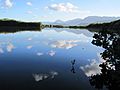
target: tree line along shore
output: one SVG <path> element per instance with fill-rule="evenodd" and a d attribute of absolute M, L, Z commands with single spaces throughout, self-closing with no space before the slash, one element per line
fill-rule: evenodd
<path fill-rule="evenodd" d="M 41 30 L 43 28 L 67 28 L 82 29 L 91 29 L 98 30 L 96 29 L 101 30 L 120 30 L 120 20 L 115 21 L 107 23 L 100 23 L 92 24 L 85 26 L 71 26 L 57 25 L 44 25 L 40 22 L 25 22 L 19 21 L 8 19 L 0 19 L 0 31 L 3 30 L 3 32 L 6 28 L 10 28 L 6 30 L 11 30 L 9 31 L 14 30 L 18 30 L 18 29 L 22 30 L 26 30 L 24 29 L 29 30 Z"/>

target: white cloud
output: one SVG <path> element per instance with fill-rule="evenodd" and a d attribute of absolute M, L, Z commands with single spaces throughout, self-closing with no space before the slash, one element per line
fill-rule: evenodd
<path fill-rule="evenodd" d="M 51 47 L 56 48 L 61 48 L 70 49 L 78 45 L 78 44 L 75 43 L 80 42 L 80 40 L 59 40 L 51 43 Z"/>
<path fill-rule="evenodd" d="M 10 0 L 5 0 L 4 5 L 5 3 L 5 7 L 10 8 L 13 6 L 13 2 Z"/>
<path fill-rule="evenodd" d="M 48 55 L 53 56 L 56 54 L 56 53 L 57 52 L 52 50 L 48 52 Z"/>
<path fill-rule="evenodd" d="M 76 6 L 68 2 L 69 3 L 65 3 L 53 4 L 52 5 L 45 7 L 48 9 L 54 10 L 55 11 L 68 12 L 79 12 L 79 8 Z"/>
<path fill-rule="evenodd" d="M 25 3 L 29 6 L 32 6 L 32 3 L 30 2 Z"/>

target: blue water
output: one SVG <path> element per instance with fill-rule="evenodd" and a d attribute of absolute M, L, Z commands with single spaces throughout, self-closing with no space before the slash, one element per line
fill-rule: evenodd
<path fill-rule="evenodd" d="M 101 73 L 100 72 L 99 65 L 102 61 L 101 57 L 100 59 L 100 54 L 103 50 L 104 49 L 93 45 L 91 42 L 93 38 L 94 33 L 89 31 L 85 29 L 76 29 L 78 30 L 70 29 L 57 29 L 53 28 L 55 29 L 44 29 L 41 31 L 27 31 L 12 33 L 1 33 L 0 36 L 0 90 L 89 90 L 94 90 L 94 88 L 90 85 L 88 77 L 93 74 L 93 75 Z"/>

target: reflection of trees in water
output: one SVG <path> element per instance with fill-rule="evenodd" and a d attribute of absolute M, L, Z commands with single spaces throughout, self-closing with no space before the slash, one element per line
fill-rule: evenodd
<path fill-rule="evenodd" d="M 0 34 L 3 33 L 14 33 L 24 31 L 41 31 L 43 29 L 39 27 L 35 27 L 29 26 L 30 27 L 25 27 L 11 26 L 0 26 Z"/>
<path fill-rule="evenodd" d="M 71 61 L 72 66 L 71 71 L 74 75 L 76 73 L 75 70 L 75 66 L 74 68 L 75 63 L 75 59 Z"/>
<path fill-rule="evenodd" d="M 99 66 L 101 69 L 101 73 L 98 75 L 93 75 L 91 76 L 89 81 L 91 82 L 89 83 L 97 89 L 102 89 L 104 86 L 110 90 L 120 90 L 120 35 L 117 33 L 111 33 L 107 31 L 101 31 L 98 33 L 93 35 L 95 36 L 93 36 L 94 40 L 92 42 L 94 45 L 99 46 L 104 48 L 106 50 L 102 53 L 101 54 L 102 58 L 106 61 L 99 65 Z"/>

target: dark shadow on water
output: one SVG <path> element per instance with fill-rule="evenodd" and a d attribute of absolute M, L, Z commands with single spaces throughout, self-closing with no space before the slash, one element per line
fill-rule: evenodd
<path fill-rule="evenodd" d="M 70 71 L 74 74 L 76 73 L 75 70 L 75 65 L 74 67 L 76 60 L 75 59 L 71 61 L 71 63 L 72 67 Z"/>
<path fill-rule="evenodd" d="M 99 31 L 98 33 L 94 34 L 92 44 L 97 45 L 95 46 L 103 47 L 105 49 L 104 52 L 101 53 L 101 56 L 104 60 L 105 61 L 98 66 L 101 68 L 101 73 L 96 75 L 92 75 L 89 80 L 91 85 L 95 87 L 95 88 L 99 90 L 99 89 L 103 89 L 103 87 L 105 87 L 110 90 L 120 90 L 120 34 L 116 32 L 116 33 L 111 32 L 107 31 L 103 30 L 105 31 Z"/>

